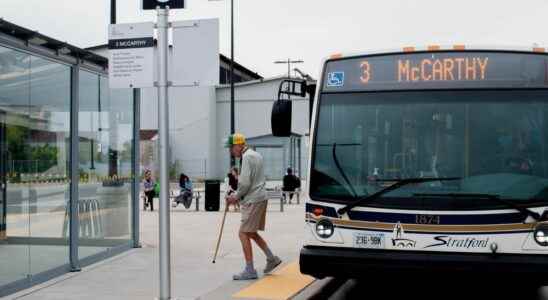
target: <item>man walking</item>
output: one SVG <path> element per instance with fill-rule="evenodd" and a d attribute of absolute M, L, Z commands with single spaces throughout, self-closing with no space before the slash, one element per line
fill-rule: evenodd
<path fill-rule="evenodd" d="M 228 137 L 227 145 L 234 157 L 241 158 L 240 172 L 237 192 L 226 197 L 227 205 L 240 203 L 242 219 L 239 231 L 239 237 L 241 242 L 245 260 L 245 267 L 242 272 L 233 276 L 233 280 L 251 280 L 259 278 L 253 264 L 252 240 L 260 247 L 267 257 L 266 266 L 263 273 L 268 274 L 281 264 L 281 259 L 273 254 L 265 241 L 258 233 L 258 231 L 264 231 L 268 201 L 265 186 L 265 179 L 262 156 L 258 153 L 249 148 L 246 144 L 245 138 L 242 134 L 236 133 Z"/>

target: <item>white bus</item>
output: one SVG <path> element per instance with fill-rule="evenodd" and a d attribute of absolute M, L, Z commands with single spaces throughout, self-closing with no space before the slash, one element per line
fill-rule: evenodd
<path fill-rule="evenodd" d="M 354 278 L 383 273 L 427 270 L 436 273 L 445 271 L 492 276 L 512 274 L 548 282 L 548 55 L 539 48 L 528 50 L 474 50 L 456 46 L 449 49 L 433 47 L 423 50 L 408 48 L 399 51 L 350 56 L 336 55 L 325 61 L 314 104 L 306 210 L 306 241 L 300 255 L 300 271 L 320 279 L 329 276 Z M 280 128 L 279 120 L 273 111 L 273 126 Z"/>

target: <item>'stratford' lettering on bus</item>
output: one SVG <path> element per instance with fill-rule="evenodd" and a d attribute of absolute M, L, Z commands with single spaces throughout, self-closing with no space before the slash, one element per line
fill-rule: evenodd
<path fill-rule="evenodd" d="M 479 248 L 487 248 L 488 246 L 489 238 L 480 239 L 472 238 L 455 238 L 447 236 L 437 236 L 433 238 L 438 242 L 424 247 L 425 248 L 439 247 L 458 248 L 462 249 Z"/>
<path fill-rule="evenodd" d="M 445 81 L 486 80 L 486 74 L 488 66 L 488 57 L 458 57 L 456 58 L 430 59 L 423 59 L 419 61 L 415 61 L 408 59 L 402 59 L 398 60 L 398 82 Z"/>

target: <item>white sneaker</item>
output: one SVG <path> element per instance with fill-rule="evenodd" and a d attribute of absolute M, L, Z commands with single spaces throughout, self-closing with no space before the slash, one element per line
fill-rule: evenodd
<path fill-rule="evenodd" d="M 256 270 L 251 271 L 245 270 L 241 272 L 241 273 L 233 275 L 233 280 L 254 280 L 258 278 L 258 274 L 257 274 Z"/>
<path fill-rule="evenodd" d="M 264 273 L 267 274 L 271 272 L 282 263 L 282 261 L 279 257 L 275 256 L 275 257 L 271 259 L 267 259 L 267 263 L 264 270 Z"/>

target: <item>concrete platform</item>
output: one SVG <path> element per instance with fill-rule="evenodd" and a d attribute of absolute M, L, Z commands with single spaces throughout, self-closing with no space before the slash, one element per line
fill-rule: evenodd
<path fill-rule="evenodd" d="M 239 213 L 232 212 L 228 213 L 220 252 L 216 264 L 212 264 L 212 258 L 222 216 L 222 212 L 195 212 L 192 208 L 187 210 L 180 206 L 173 209 L 171 215 L 172 259 L 172 296 L 177 299 L 231 299 L 233 295 L 256 282 L 235 282 L 231 280 L 232 275 L 243 268 L 243 258 L 237 232 L 240 221 Z M 39 299 L 103 299 L 154 299 L 159 295 L 158 268 L 158 211 L 152 212 L 141 212 L 141 240 L 144 248 L 135 249 L 95 265 L 85 268 L 82 272 L 69 274 L 28 290 L 23 291 L 5 298 L 30 300 Z M 269 202 L 269 210 L 267 216 L 267 229 L 264 236 L 270 244 L 273 251 L 284 260 L 284 265 L 276 271 L 283 271 L 284 267 L 296 262 L 304 232 L 304 205 L 287 205 L 283 214 L 279 210 L 279 202 L 274 200 Z M 256 269 L 262 270 L 265 263 L 265 257 L 256 246 L 254 249 Z M 294 267 L 289 271 L 279 276 L 294 276 Z"/>

